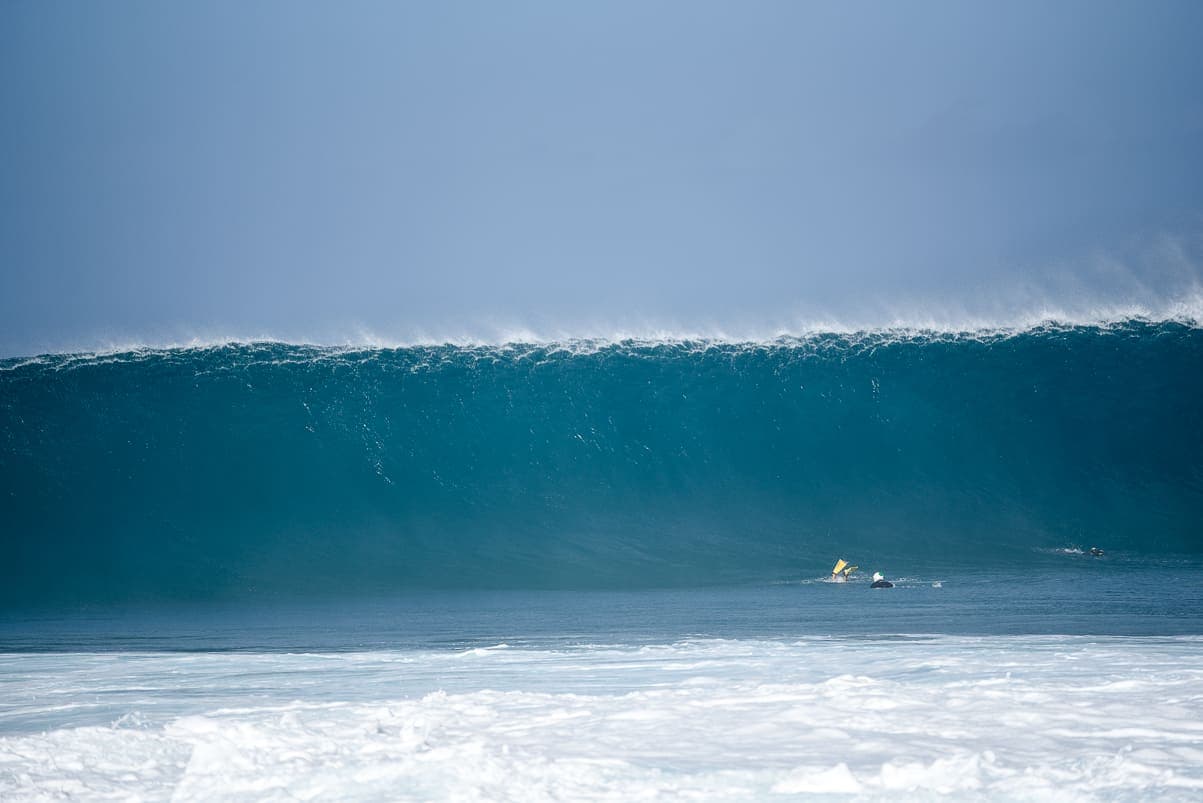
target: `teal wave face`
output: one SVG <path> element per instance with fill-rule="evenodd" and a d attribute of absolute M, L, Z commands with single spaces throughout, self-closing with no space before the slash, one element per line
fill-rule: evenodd
<path fill-rule="evenodd" d="M 1116 326 L 1047 329 L 1009 335 L 827 335 L 757 344 L 682 342 L 343 350 L 268 344 L 0 361 L 0 525 L 6 560 L 0 562 L 0 599 L 78 601 L 265 593 L 343 595 L 428 587 L 597 587 L 759 582 L 823 574 L 840 554 L 865 563 L 974 566 L 1040 560 L 1044 550 L 1083 544 L 1142 554 L 1203 552 L 1203 330 L 1182 325 L 1133 322 Z"/>

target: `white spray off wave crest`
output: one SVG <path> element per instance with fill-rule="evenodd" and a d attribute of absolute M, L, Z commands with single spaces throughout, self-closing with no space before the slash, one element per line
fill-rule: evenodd
<path fill-rule="evenodd" d="M 824 302 L 784 301 L 765 311 L 730 310 L 688 315 L 647 313 L 575 314 L 567 321 L 550 309 L 531 314 L 446 315 L 442 321 L 365 321 L 325 324 L 307 328 L 246 326 L 237 324 L 189 325 L 134 333 L 105 332 L 76 342 L 47 343 L 38 353 L 95 355 L 153 350 L 202 349 L 262 342 L 356 350 L 375 350 L 448 345 L 468 348 L 516 345 L 601 345 L 628 342 L 646 344 L 671 343 L 763 344 L 826 335 L 894 335 L 988 336 L 1062 327 L 1109 327 L 1129 322 L 1175 323 L 1194 328 L 1203 327 L 1203 237 L 1193 239 L 1165 236 L 1149 238 L 1119 253 L 1099 253 L 1083 259 L 976 283 L 952 293 L 864 294 L 853 300 Z"/>

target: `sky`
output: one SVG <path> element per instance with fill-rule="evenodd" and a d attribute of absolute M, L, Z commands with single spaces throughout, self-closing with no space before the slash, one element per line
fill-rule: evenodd
<path fill-rule="evenodd" d="M 0 1 L 0 354 L 260 337 L 322 343 L 679 333 L 757 336 L 835 323 L 857 326 L 1001 322 L 1034 315 L 1091 316 L 1132 309 L 1158 315 L 1203 308 L 1203 2 L 1174 2 L 658 2 L 56 2 Z"/>

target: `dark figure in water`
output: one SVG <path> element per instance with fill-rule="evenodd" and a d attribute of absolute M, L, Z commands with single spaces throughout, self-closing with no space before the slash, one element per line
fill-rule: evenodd
<path fill-rule="evenodd" d="M 873 582 L 870 587 L 873 588 L 890 588 L 894 587 L 893 583 L 885 580 L 883 575 L 879 572 L 875 572 L 873 576 Z"/>
<path fill-rule="evenodd" d="M 1102 556 L 1105 552 L 1100 548 L 1096 547 L 1092 547 L 1089 551 L 1092 556 Z"/>

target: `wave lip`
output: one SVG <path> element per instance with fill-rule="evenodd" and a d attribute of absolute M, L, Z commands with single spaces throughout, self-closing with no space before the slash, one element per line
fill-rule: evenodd
<path fill-rule="evenodd" d="M 1082 309 L 1041 306 L 1002 316 L 965 313 L 924 313 L 811 317 L 773 323 L 695 326 L 645 324 L 616 326 L 590 325 L 572 327 L 480 326 L 442 333 L 414 332 L 399 336 L 363 328 L 309 337 L 280 333 L 207 333 L 173 337 L 137 339 L 106 339 L 29 356 L 0 357 L 0 364 L 17 360 L 30 361 L 52 356 L 104 356 L 281 345 L 328 350 L 363 351 L 450 346 L 473 349 L 531 346 L 557 346 L 576 351 L 589 351 L 614 345 L 701 344 L 739 345 L 788 343 L 835 335 L 858 338 L 993 337 L 1078 328 L 1114 329 L 1133 324 L 1157 325 L 1170 323 L 1195 328 L 1203 327 L 1203 292 L 1156 304 L 1111 304 Z"/>

